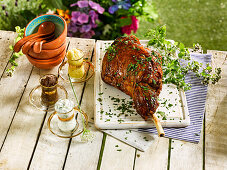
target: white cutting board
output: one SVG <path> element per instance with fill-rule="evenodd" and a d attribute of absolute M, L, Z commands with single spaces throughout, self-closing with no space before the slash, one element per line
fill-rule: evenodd
<path fill-rule="evenodd" d="M 132 100 L 130 97 L 121 91 L 107 84 L 102 81 L 101 76 L 102 60 L 106 51 L 106 49 L 114 41 L 97 41 L 96 46 L 95 57 L 96 55 L 95 64 L 96 68 L 95 72 L 94 91 L 94 104 L 95 108 L 94 110 L 95 122 L 95 126 L 100 129 L 122 129 L 145 128 L 150 128 L 155 126 L 152 120 L 145 121 L 136 111 L 130 104 Z M 178 91 L 175 85 L 171 85 L 163 84 L 163 88 L 159 97 L 159 102 L 160 104 L 155 114 L 158 116 L 163 127 L 184 127 L 189 125 L 190 121 L 189 114 L 186 101 L 185 93 L 181 91 Z M 123 113 L 124 109 L 121 107 L 127 107 L 131 107 Z M 144 40 L 140 42 L 144 45 L 148 42 Z"/>

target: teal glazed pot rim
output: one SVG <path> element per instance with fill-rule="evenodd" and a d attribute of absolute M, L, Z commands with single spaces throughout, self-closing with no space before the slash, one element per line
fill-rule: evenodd
<path fill-rule="evenodd" d="M 35 18 L 28 23 L 25 29 L 24 34 L 25 36 L 29 36 L 29 35 L 33 34 L 34 30 L 41 24 L 44 22 L 49 21 L 55 23 L 53 24 L 58 23 L 59 23 L 59 24 L 64 26 L 65 27 L 64 19 L 60 16 L 53 14 L 43 14 L 45 15 L 41 15 Z M 62 31 L 63 33 L 63 30 Z"/>
<path fill-rule="evenodd" d="M 30 21 L 27 25 L 24 32 L 24 36 L 27 36 L 36 32 L 37 32 L 38 28 L 38 26 L 44 22 L 49 21 L 54 23 L 56 28 L 54 33 L 56 38 L 54 40 L 43 44 L 43 49 L 49 50 L 58 48 L 62 45 L 66 38 L 67 34 L 67 24 L 65 20 L 65 19 L 58 15 L 54 14 L 45 14 L 37 17 Z"/>

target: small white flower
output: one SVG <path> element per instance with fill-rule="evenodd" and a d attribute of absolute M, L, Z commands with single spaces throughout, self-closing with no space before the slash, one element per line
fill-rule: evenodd
<path fill-rule="evenodd" d="M 81 137 L 81 141 L 84 142 L 86 142 L 93 141 L 95 137 L 95 134 L 90 131 L 91 130 L 85 129 L 81 136 L 79 137 Z"/>
<path fill-rule="evenodd" d="M 46 14 L 54 14 L 56 12 L 54 11 L 49 9 Z"/>

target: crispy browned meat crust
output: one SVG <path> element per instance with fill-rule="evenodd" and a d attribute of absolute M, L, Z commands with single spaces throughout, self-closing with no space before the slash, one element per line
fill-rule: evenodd
<path fill-rule="evenodd" d="M 146 120 L 151 115 L 155 112 L 159 104 L 157 99 L 159 95 L 162 88 L 162 57 L 157 53 L 146 48 L 140 44 L 139 39 L 134 36 L 130 36 L 126 37 L 121 37 L 116 39 L 106 53 L 103 59 L 102 66 L 102 70 L 101 77 L 104 82 L 119 89 L 133 98 L 134 106 L 138 113 Z"/>

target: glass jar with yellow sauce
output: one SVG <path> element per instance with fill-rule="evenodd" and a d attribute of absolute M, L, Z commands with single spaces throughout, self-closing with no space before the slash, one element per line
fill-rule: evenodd
<path fill-rule="evenodd" d="M 68 73 L 71 78 L 75 79 L 79 79 L 83 78 L 83 77 L 85 73 L 84 65 L 83 64 L 84 60 L 83 59 L 84 55 L 83 51 L 82 51 L 78 49 L 72 49 L 67 52 L 68 64 L 69 64 L 68 67 Z"/>

